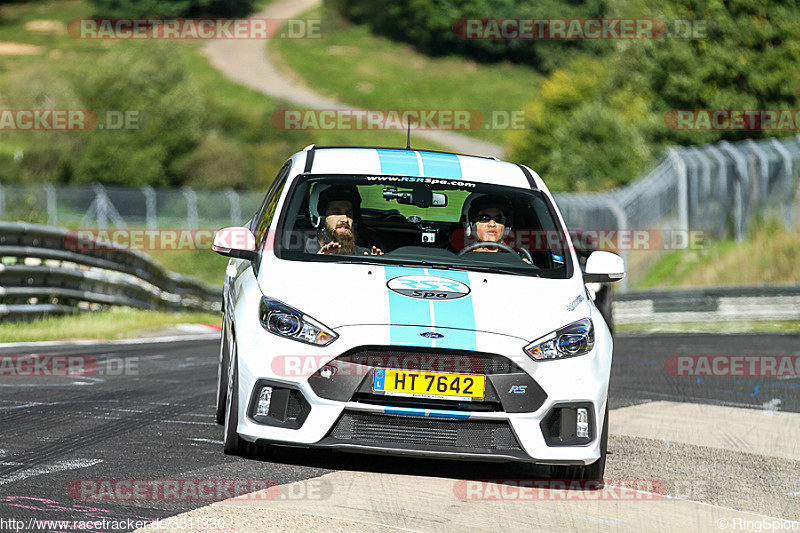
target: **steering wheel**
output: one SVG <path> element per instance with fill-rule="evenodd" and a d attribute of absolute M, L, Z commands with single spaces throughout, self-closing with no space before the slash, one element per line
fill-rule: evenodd
<path fill-rule="evenodd" d="M 479 241 L 469 245 L 459 252 L 458 255 L 459 256 L 472 251 L 478 248 L 485 247 L 499 248 L 510 253 L 520 253 L 524 255 L 524 259 L 530 264 L 533 265 L 532 257 L 528 250 L 522 249 L 518 252 L 504 243 L 489 241 Z"/>
<path fill-rule="evenodd" d="M 491 241 L 478 241 L 469 245 L 468 245 L 458 253 L 458 256 L 464 255 L 464 254 L 472 251 L 478 248 L 486 247 L 493 248 L 498 248 L 511 253 L 516 253 L 514 249 L 504 243 Z"/>

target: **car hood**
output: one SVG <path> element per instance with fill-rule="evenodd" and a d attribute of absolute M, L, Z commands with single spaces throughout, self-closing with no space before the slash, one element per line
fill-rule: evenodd
<path fill-rule="evenodd" d="M 590 310 L 583 285 L 579 279 L 551 279 L 493 273 L 346 263 L 303 262 L 279 260 L 264 266 L 259 275 L 259 285 L 264 295 L 283 301 L 333 329 L 356 325 L 429 326 L 433 331 L 444 328 L 487 332 L 511 336 L 530 341 L 538 338 L 573 321 L 590 316 Z"/>

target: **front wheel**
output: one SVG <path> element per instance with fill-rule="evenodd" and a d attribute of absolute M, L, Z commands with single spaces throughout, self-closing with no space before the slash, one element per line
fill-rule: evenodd
<path fill-rule="evenodd" d="M 217 397 L 215 419 L 219 425 L 225 425 L 227 395 L 228 373 L 229 361 L 227 332 L 226 321 L 223 316 L 222 331 L 220 345 L 220 351 L 218 369 Z"/>
<path fill-rule="evenodd" d="M 225 406 L 223 450 L 226 455 L 240 455 L 244 446 L 244 442 L 239 436 L 237 431 L 238 425 L 238 367 L 236 343 L 235 338 L 232 338 L 229 348 L 229 356 L 230 360 L 227 375 L 226 399 Z"/>
<path fill-rule="evenodd" d="M 573 480 L 596 481 L 602 483 L 604 475 L 607 451 L 608 433 L 608 423 L 609 415 L 607 403 L 606 407 L 600 443 L 600 459 L 589 465 L 579 466 L 563 465 L 551 466 L 551 477 L 554 479 Z"/>

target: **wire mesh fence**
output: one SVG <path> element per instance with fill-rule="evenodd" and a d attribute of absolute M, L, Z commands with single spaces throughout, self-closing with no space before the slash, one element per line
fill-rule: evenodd
<path fill-rule="evenodd" d="M 800 166 L 800 136 L 781 139 L 767 139 L 668 149 L 646 175 L 627 186 L 600 193 L 561 193 L 554 195 L 570 229 L 617 231 L 642 230 L 668 232 L 675 230 L 701 231 L 710 238 L 734 237 L 741 240 L 757 212 L 775 212 L 789 227 L 800 221 L 800 204 L 796 201 Z M 263 198 L 264 192 L 239 192 L 232 190 L 199 190 L 186 187 L 170 189 L 107 187 L 101 185 L 69 186 L 47 184 L 15 185 L 0 185 L 0 220 L 34 222 L 73 228 L 214 229 L 231 225 L 240 225 L 254 213 Z M 659 257 L 663 250 L 654 250 L 631 257 L 629 250 L 620 249 L 632 270 Z"/>
<path fill-rule="evenodd" d="M 72 228 L 90 229 L 96 228 L 199 229 L 213 229 L 233 225 L 240 225 L 254 213 L 264 196 L 264 192 L 239 192 L 232 190 L 199 190 L 186 187 L 177 189 L 143 187 L 139 188 L 107 187 L 97 184 L 89 186 L 57 186 L 49 184 L 21 185 L 0 185 L 0 220 L 32 222 Z"/>
<path fill-rule="evenodd" d="M 610 231 L 627 231 L 634 230 L 657 231 L 664 235 L 685 235 L 687 231 L 702 232 L 706 239 L 732 237 L 741 241 L 757 213 L 769 212 L 783 220 L 788 228 L 800 222 L 800 205 L 797 192 L 800 173 L 800 135 L 792 138 L 751 140 L 734 143 L 724 142 L 708 145 L 668 149 L 650 172 L 630 185 L 602 193 L 555 194 L 556 201 L 570 228 Z M 668 250 L 687 245 L 685 237 L 682 241 L 663 242 L 662 248 L 636 251 L 635 257 L 628 248 L 619 249 L 629 267 L 629 271 L 642 272 L 646 263 L 651 263 Z"/>

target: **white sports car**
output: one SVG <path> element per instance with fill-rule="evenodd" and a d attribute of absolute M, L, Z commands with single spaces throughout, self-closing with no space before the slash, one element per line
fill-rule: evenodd
<path fill-rule="evenodd" d="M 363 452 L 483 460 L 520 461 L 553 465 L 554 477 L 601 480 L 604 471 L 608 425 L 607 398 L 612 358 L 612 336 L 583 284 L 619 280 L 625 275 L 622 259 L 608 252 L 593 252 L 582 271 L 558 209 L 542 179 L 529 168 L 495 159 L 438 152 L 382 148 L 309 146 L 284 164 L 248 227 L 219 230 L 212 249 L 231 258 L 225 276 L 217 419 L 224 427 L 224 451 L 230 454 L 248 454 L 259 444 L 320 447 Z"/>

